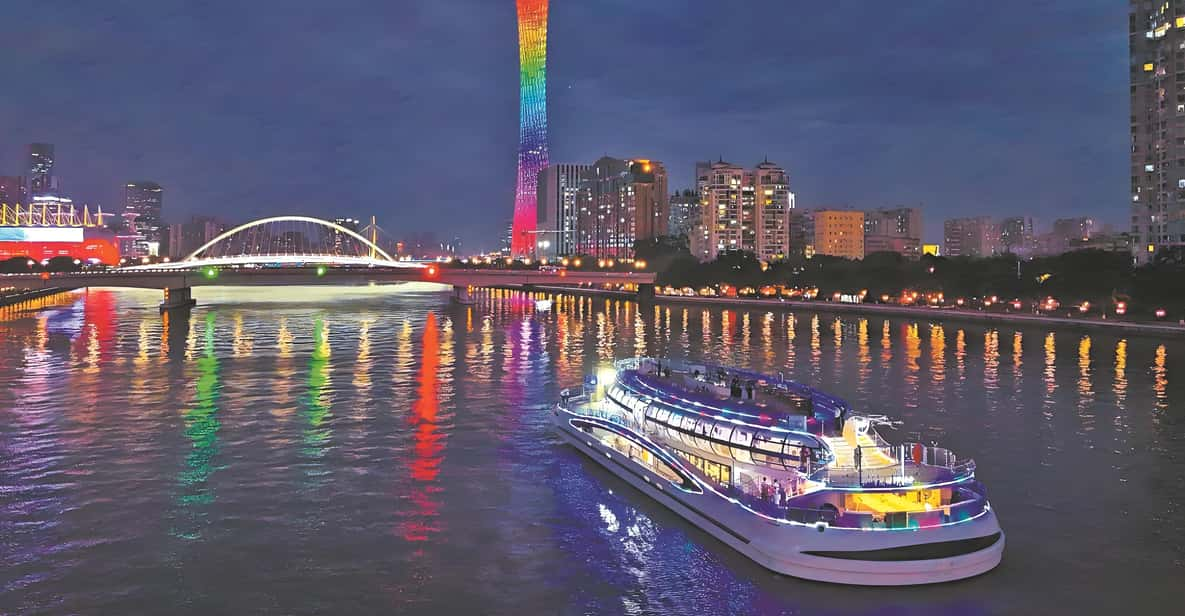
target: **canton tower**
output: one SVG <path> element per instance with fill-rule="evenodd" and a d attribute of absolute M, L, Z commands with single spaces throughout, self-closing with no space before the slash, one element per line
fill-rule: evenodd
<path fill-rule="evenodd" d="M 515 202 L 511 241 L 511 253 L 515 256 L 528 256 L 534 253 L 534 232 L 536 225 L 536 191 L 538 174 L 548 163 L 546 92 L 546 55 L 548 0 L 517 0 L 518 29 L 520 52 L 520 138 Z"/>

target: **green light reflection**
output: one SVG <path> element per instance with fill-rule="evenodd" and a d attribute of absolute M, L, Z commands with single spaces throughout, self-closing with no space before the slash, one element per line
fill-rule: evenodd
<path fill-rule="evenodd" d="M 302 434 L 303 446 L 302 452 L 307 456 L 318 459 L 324 457 L 331 434 L 330 428 L 326 423 L 331 415 L 326 392 L 329 385 L 330 360 L 329 327 L 319 315 L 314 324 L 314 343 L 313 350 L 309 363 L 309 373 L 308 384 L 303 406 L 303 412 L 307 425 Z"/>
<path fill-rule="evenodd" d="M 216 469 L 212 461 L 218 452 L 218 432 L 221 426 L 217 416 L 221 384 L 219 372 L 219 362 L 214 349 L 216 312 L 208 312 L 205 319 L 203 354 L 196 360 L 198 371 L 193 405 L 183 413 L 185 437 L 191 442 L 191 449 L 186 457 L 185 466 L 179 476 L 181 491 L 177 501 L 185 508 L 211 504 L 215 499 L 214 491 L 208 484 L 209 479 Z M 201 535 L 195 530 L 174 532 L 178 536 L 189 539 L 196 539 Z"/>

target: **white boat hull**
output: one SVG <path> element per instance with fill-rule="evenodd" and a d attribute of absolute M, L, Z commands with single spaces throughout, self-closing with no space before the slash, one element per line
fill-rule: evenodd
<path fill-rule="evenodd" d="M 862 530 L 776 522 L 756 515 L 723 496 L 714 492 L 692 493 L 680 490 L 618 452 L 572 426 L 568 420 L 578 416 L 561 409 L 555 413 L 556 427 L 565 440 L 626 482 L 655 499 L 693 524 L 766 568 L 779 573 L 803 579 L 842 584 L 880 586 L 915 585 L 946 582 L 972 577 L 993 569 L 1001 560 L 1006 540 L 990 507 L 978 518 L 938 528 L 877 530 Z M 998 534 L 998 539 L 988 547 L 956 556 L 918 560 L 862 560 L 851 557 L 816 556 L 805 552 L 836 552 L 881 550 L 926 544 L 975 539 Z"/>

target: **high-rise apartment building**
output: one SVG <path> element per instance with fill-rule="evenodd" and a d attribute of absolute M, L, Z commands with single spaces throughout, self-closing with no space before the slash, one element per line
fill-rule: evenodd
<path fill-rule="evenodd" d="M 755 198 L 751 177 L 741 166 L 719 160 L 706 169 L 706 175 L 700 180 L 703 236 L 696 241 L 697 256 L 704 260 L 714 260 L 720 253 L 737 250 L 756 253 Z"/>
<path fill-rule="evenodd" d="M 922 221 L 920 208 L 898 207 L 894 208 L 879 209 L 865 212 L 864 223 L 864 251 L 865 255 L 877 252 L 896 252 L 910 259 L 918 259 L 921 255 Z"/>
<path fill-rule="evenodd" d="M 1134 258 L 1139 262 L 1147 262 L 1159 248 L 1185 246 L 1185 3 L 1178 0 L 1162 2 L 1129 0 L 1129 27 L 1131 127 L 1131 199 L 1130 208 Z"/>
<path fill-rule="evenodd" d="M 864 256 L 864 212 L 851 210 L 819 209 L 810 213 L 808 224 L 813 231 L 813 249 L 815 255 L 826 255 L 861 260 Z"/>
<path fill-rule="evenodd" d="M 626 160 L 603 157 L 584 172 L 577 195 L 577 218 L 576 253 L 599 257 L 632 257 L 635 242 L 665 235 L 668 229 L 668 203 L 666 170 L 660 162 L 643 159 Z"/>
<path fill-rule="evenodd" d="M 1092 217 L 1074 217 L 1055 220 L 1049 233 L 1043 234 L 1039 239 L 1039 252 L 1043 254 L 1054 255 L 1081 249 L 1089 244 L 1091 238 L 1102 230 Z"/>
<path fill-rule="evenodd" d="M 181 259 L 187 256 L 205 244 L 213 240 L 228 229 L 227 225 L 215 218 L 200 216 L 193 216 L 189 222 L 178 224 L 169 225 L 167 229 L 167 255 L 172 259 Z M 166 235 L 163 231 L 161 235 Z M 258 238 L 253 238 L 258 242 Z"/>
<path fill-rule="evenodd" d="M 975 257 L 982 257 L 991 256 L 999 253 L 999 229 L 989 216 L 967 218 L 947 219 L 944 223 L 944 240 L 942 251 L 944 255 L 952 257 L 964 256 Z"/>
<path fill-rule="evenodd" d="M 790 254 L 789 235 L 789 211 L 795 207 L 795 195 L 789 189 L 789 179 L 784 169 L 766 160 L 756 166 L 752 173 L 755 198 L 756 253 L 759 259 L 767 261 L 787 258 Z"/>
<path fill-rule="evenodd" d="M 128 182 L 125 187 L 124 212 L 125 218 L 130 212 L 136 215 L 131 221 L 131 229 L 138 237 L 140 255 L 158 255 L 162 238 L 162 223 L 163 189 L 158 183 L 148 181 Z"/>
<path fill-rule="evenodd" d="M 52 194 L 57 188 L 57 182 L 52 173 L 54 162 L 54 144 L 40 143 L 30 143 L 28 147 L 29 185 L 29 193 L 30 197 L 40 196 Z"/>
<path fill-rule="evenodd" d="M 575 254 L 577 225 L 577 206 L 576 202 L 582 175 L 592 166 L 584 164 L 550 164 L 539 172 L 537 184 L 537 213 L 536 218 L 537 232 L 534 236 L 535 254 L 542 259 Z"/>
<path fill-rule="evenodd" d="M 332 232 L 331 243 L 335 254 L 350 254 L 357 249 L 357 241 L 346 233 L 334 229 Z M 334 224 L 353 232 L 358 233 L 361 227 L 361 220 L 347 217 L 340 217 L 333 219 Z"/>
<path fill-rule="evenodd" d="M 794 207 L 794 195 L 789 189 L 789 181 L 785 170 L 766 160 L 751 170 L 720 160 L 707 166 L 702 163 L 696 165 L 697 185 L 700 191 L 701 219 L 699 227 L 694 230 L 690 239 L 693 254 L 702 260 L 713 260 L 721 253 L 731 251 L 751 252 L 763 260 L 785 259 L 790 253 L 790 212 Z"/>
<path fill-rule="evenodd" d="M 1008 217 L 999 222 L 999 245 L 1002 252 L 1025 256 L 1031 256 L 1035 254 L 1037 248 L 1034 220 L 1030 217 Z"/>
<path fill-rule="evenodd" d="M 792 255 L 809 258 L 814 256 L 814 233 L 812 212 L 796 208 L 789 211 L 789 239 L 790 251 Z"/>
<path fill-rule="evenodd" d="M 673 194 L 670 198 L 669 221 L 669 234 L 673 236 L 681 236 L 690 238 L 696 226 L 700 223 L 701 217 L 700 197 L 696 191 L 686 190 Z"/>

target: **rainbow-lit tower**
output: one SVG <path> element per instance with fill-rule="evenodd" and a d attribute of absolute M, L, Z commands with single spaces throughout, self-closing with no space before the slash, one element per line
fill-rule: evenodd
<path fill-rule="evenodd" d="M 534 243 L 533 231 L 536 225 L 536 191 L 538 174 L 548 163 L 546 92 L 546 55 L 548 0 L 517 0 L 518 28 L 520 51 L 520 140 L 515 204 L 512 228 L 511 251 L 514 256 L 526 256 L 533 253 Z"/>

